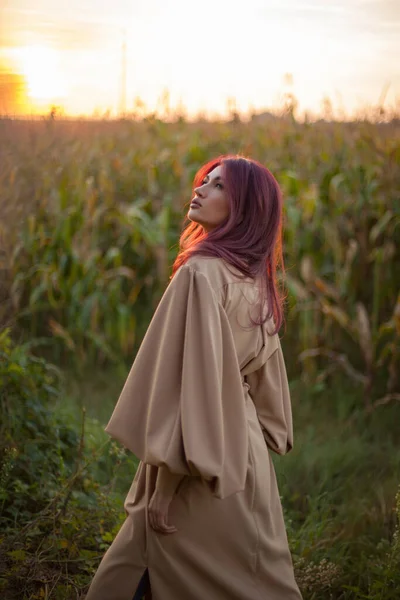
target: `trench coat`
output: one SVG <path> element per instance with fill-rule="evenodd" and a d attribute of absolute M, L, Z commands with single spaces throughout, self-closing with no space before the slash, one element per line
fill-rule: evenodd
<path fill-rule="evenodd" d="M 104 556 L 90 586 L 86 600 L 132 600 L 144 573 L 148 568 L 153 600 L 300 600 L 301 596 L 295 581 L 278 488 L 270 451 L 285 455 L 292 447 L 293 439 L 290 397 L 284 361 L 278 334 L 271 335 L 271 322 L 252 327 L 247 316 L 257 307 L 258 287 L 252 278 L 239 279 L 237 270 L 221 258 L 194 256 L 180 267 L 164 292 L 142 342 L 106 430 L 141 460 L 124 505 L 127 519 Z M 169 521 L 179 531 L 167 535 L 159 534 L 150 527 L 147 518 L 147 508 L 161 471 L 182 477 L 170 504 Z"/>

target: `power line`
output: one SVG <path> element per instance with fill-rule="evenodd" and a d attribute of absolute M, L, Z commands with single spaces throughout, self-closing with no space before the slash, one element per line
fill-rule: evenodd
<path fill-rule="evenodd" d="M 120 92 L 120 97 L 119 110 L 120 116 L 124 116 L 126 113 L 126 99 L 127 77 L 127 52 L 126 35 L 126 31 L 124 28 L 123 33 L 123 39 L 121 51 L 121 69 Z"/>

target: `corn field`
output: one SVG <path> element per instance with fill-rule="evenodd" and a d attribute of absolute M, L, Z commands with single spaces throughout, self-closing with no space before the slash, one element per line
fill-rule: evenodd
<path fill-rule="evenodd" d="M 274 460 L 296 576 L 305 600 L 397 600 L 400 596 L 400 512 L 398 422 L 400 388 L 400 122 L 298 123 L 290 117 L 245 122 L 163 122 L 152 117 L 139 121 L 63 121 L 56 119 L 29 122 L 0 119 L 0 522 L 0 596 L 6 600 L 47 598 L 57 600 L 83 599 L 99 560 L 116 534 L 124 516 L 123 503 L 138 460 L 106 437 L 103 429 L 151 317 L 168 282 L 190 200 L 192 178 L 200 165 L 219 154 L 242 153 L 267 165 L 279 181 L 284 195 L 284 248 L 286 268 L 286 323 L 281 332 L 293 403 L 295 446 L 290 456 Z"/>
<path fill-rule="evenodd" d="M 339 374 L 360 392 L 366 412 L 400 399 L 398 375 L 400 356 L 400 125 L 397 120 L 390 123 L 297 123 L 291 119 L 220 123 L 166 123 L 150 117 L 144 121 L 94 122 L 43 121 L 35 122 L 0 121 L 1 156 L 0 187 L 2 294 L 0 321 L 60 361 L 102 364 L 123 359 L 130 362 L 168 280 L 188 206 L 193 175 L 202 163 L 222 153 L 241 153 L 261 161 L 275 174 L 283 190 L 285 209 L 285 255 L 287 271 L 288 309 L 284 336 L 289 374 L 298 375 L 322 389 Z"/>

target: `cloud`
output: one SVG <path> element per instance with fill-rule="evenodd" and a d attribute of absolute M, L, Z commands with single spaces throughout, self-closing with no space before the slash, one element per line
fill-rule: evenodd
<path fill-rule="evenodd" d="M 59 20 L 42 19 L 33 26 L 24 20 L 19 21 L 14 27 L 0 31 L 0 47 L 6 47 L 11 48 L 40 42 L 40 44 L 49 45 L 62 50 L 93 49 L 99 46 L 103 46 L 113 39 L 117 33 L 105 25 L 88 21 L 67 21 L 63 20 L 60 24 Z"/>
<path fill-rule="evenodd" d="M 91 49 L 106 45 L 110 41 L 121 35 L 121 26 L 113 19 L 114 14 L 107 15 L 103 14 L 94 6 L 91 12 L 80 9 L 76 11 L 70 10 L 66 16 L 61 8 L 50 10 L 26 8 L 12 9 L 2 6 L 0 8 L 0 48 L 12 48 L 24 45 L 39 43 L 45 45 L 50 45 L 56 48 L 65 50 L 84 49 Z M 71 13 L 75 15 L 72 19 Z"/>
<path fill-rule="evenodd" d="M 376 18 L 382 23 L 388 22 L 400 24 L 400 4 L 399 0 L 360 0 L 359 3 L 362 10 L 366 10 L 369 16 Z"/>
<path fill-rule="evenodd" d="M 296 0 L 277 0 L 266 8 L 260 3 L 258 10 L 259 19 L 276 27 L 284 23 L 284 29 L 289 37 L 299 37 L 301 44 L 302 35 L 306 44 L 312 38 L 323 46 L 329 45 L 331 50 L 337 52 L 341 48 L 346 49 L 352 53 L 348 56 L 353 59 L 357 56 L 359 60 L 367 60 L 371 53 L 377 55 L 381 61 L 386 60 L 392 64 L 394 55 L 400 53 L 400 0 L 337 0 L 334 4 L 325 0 L 310 0 L 303 2 Z"/>

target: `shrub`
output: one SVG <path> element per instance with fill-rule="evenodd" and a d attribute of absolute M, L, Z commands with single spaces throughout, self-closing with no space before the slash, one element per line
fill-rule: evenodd
<path fill-rule="evenodd" d="M 68 600 L 84 589 L 100 556 L 116 533 L 123 516 L 121 497 L 113 491 L 115 486 L 117 465 L 125 460 L 125 453 L 114 444 L 107 443 L 95 448 L 85 447 L 85 419 L 82 424 L 81 433 L 61 418 L 61 413 L 55 410 L 55 399 L 61 395 L 61 380 L 59 371 L 43 359 L 32 356 L 27 345 L 14 345 L 10 338 L 10 331 L 0 333 L 0 404 L 2 416 L 0 435 L 0 561 L 0 592 L 3 599 L 44 598 L 51 587 L 56 598 Z M 92 475 L 98 464 L 102 465 L 102 477 L 108 481 L 102 488 Z"/>

